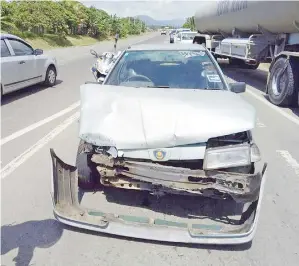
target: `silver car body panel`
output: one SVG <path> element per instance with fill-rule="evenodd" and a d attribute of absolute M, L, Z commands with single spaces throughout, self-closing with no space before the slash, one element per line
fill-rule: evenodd
<path fill-rule="evenodd" d="M 81 113 L 79 138 L 89 143 L 98 146 L 113 146 L 120 150 L 152 149 L 172 147 L 200 143 L 204 143 L 211 138 L 254 129 L 256 116 L 254 108 L 245 101 L 238 95 L 229 91 L 221 90 L 168 89 L 158 88 L 139 88 L 91 84 L 81 85 Z"/>

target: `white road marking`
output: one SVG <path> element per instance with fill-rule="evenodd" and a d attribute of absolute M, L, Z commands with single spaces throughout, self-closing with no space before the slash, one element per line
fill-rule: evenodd
<path fill-rule="evenodd" d="M 295 171 L 295 172 L 299 177 L 299 164 L 292 156 L 288 151 L 284 150 L 279 150 L 275 151 L 278 152 L 286 161 Z"/>
<path fill-rule="evenodd" d="M 252 96 L 259 100 L 265 104 L 269 107 L 277 112 L 292 122 L 299 126 L 299 119 L 294 116 L 293 116 L 289 114 L 279 107 L 269 102 L 269 101 L 253 92 L 251 89 L 247 89 L 246 92 L 247 92 Z"/>
<path fill-rule="evenodd" d="M 13 172 L 15 170 L 21 165 L 24 163 L 32 156 L 60 133 L 66 129 L 69 126 L 77 119 L 79 118 L 80 112 L 76 112 L 76 113 L 72 115 L 46 135 L 32 146 L 15 158 L 5 166 L 2 168 L 1 173 L 1 179 L 3 179 Z"/>
<path fill-rule="evenodd" d="M 80 106 L 80 101 L 78 101 L 66 108 L 55 114 L 40 121 L 33 124 L 14 133 L 2 139 L 1 140 L 1 146 L 4 144 L 13 140 L 33 130 L 62 116 L 70 112 Z"/>

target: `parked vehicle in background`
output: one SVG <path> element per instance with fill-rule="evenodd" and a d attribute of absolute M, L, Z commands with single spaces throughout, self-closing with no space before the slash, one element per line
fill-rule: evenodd
<path fill-rule="evenodd" d="M 193 43 L 194 38 L 197 34 L 197 32 L 185 31 L 178 33 L 177 37 L 175 41 L 175 42 L 180 43 L 191 43 L 189 44 Z"/>
<path fill-rule="evenodd" d="M 257 69 L 260 63 L 271 62 L 268 75 L 266 92 L 269 96 L 270 101 L 275 105 L 288 106 L 299 105 L 299 1 L 230 1 L 219 1 L 197 2 L 198 10 L 194 17 L 196 28 L 200 34 L 194 38 L 197 43 L 204 44 L 213 53 L 216 58 L 224 58 L 229 59 L 230 64 L 239 68 L 246 69 Z"/>
<path fill-rule="evenodd" d="M 113 66 L 102 84 L 86 84 L 81 86 L 80 141 L 77 154 L 76 167 L 65 164 L 51 148 L 53 184 L 51 193 L 55 216 L 60 222 L 81 228 L 123 236 L 163 241 L 210 244 L 241 244 L 252 240 L 256 230 L 264 190 L 266 165 L 262 162 L 259 150 L 252 137 L 252 131 L 257 123 L 255 109 L 237 94 L 245 91 L 246 84 L 242 82 L 228 84 L 218 64 L 209 51 L 200 45 L 188 44 L 161 44 L 145 45 L 140 44 L 132 46 L 125 50 Z M 100 190 L 103 196 L 96 201 L 100 209 L 87 209 L 78 201 L 78 191 L 83 192 Z M 150 198 L 151 204 L 141 204 L 140 199 Z"/>
<path fill-rule="evenodd" d="M 41 49 L 33 49 L 30 44 L 29 44 L 22 39 L 14 35 L 8 34 L 0 34 L 1 44 L 1 95 L 2 95 L 39 83 L 43 83 L 47 86 L 54 86 L 56 82 L 57 72 L 57 62 L 55 57 L 45 55 Z"/>
<path fill-rule="evenodd" d="M 173 31 L 170 35 L 170 43 L 174 43 L 176 41 L 177 35 L 181 32 L 190 32 L 191 30 L 192 29 L 184 28 L 179 28 L 181 29 L 177 29 Z"/>

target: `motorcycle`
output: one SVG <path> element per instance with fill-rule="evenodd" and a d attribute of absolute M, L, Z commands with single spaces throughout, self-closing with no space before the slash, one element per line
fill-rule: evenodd
<path fill-rule="evenodd" d="M 114 64 L 117 58 L 120 54 L 121 53 L 120 51 L 116 53 L 109 52 L 105 52 L 101 55 L 98 55 L 97 52 L 91 49 L 90 52 L 93 56 L 94 55 L 97 59 L 96 63 L 92 66 L 91 70 L 97 82 L 102 83 L 109 72 L 109 71 Z"/>

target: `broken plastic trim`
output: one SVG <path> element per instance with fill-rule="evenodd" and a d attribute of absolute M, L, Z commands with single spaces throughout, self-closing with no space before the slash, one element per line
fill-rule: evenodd
<path fill-rule="evenodd" d="M 258 199 L 262 176 L 260 172 L 253 174 L 238 173 L 232 172 L 213 170 L 202 170 L 198 169 L 194 170 L 185 168 L 156 164 L 149 162 L 130 161 L 129 159 L 119 158 L 115 159 L 108 155 L 104 154 L 93 154 L 90 160 L 96 164 L 101 177 L 101 183 L 107 186 L 117 186 L 122 183 L 138 182 L 143 185 L 141 190 L 146 190 L 150 191 L 154 190 L 155 186 L 160 186 L 159 190 L 168 193 L 180 194 L 205 195 L 206 191 L 212 189 L 231 196 L 237 202 L 252 202 Z M 133 185 L 131 188 L 123 187 L 129 189 L 135 189 Z"/>
<path fill-rule="evenodd" d="M 236 229 L 228 229 L 225 224 L 223 226 L 203 224 L 198 224 L 180 223 L 172 221 L 142 217 L 104 213 L 100 211 L 95 211 L 84 209 L 79 205 L 78 196 L 78 179 L 76 167 L 67 164 L 57 157 L 53 149 L 50 150 L 52 160 L 53 170 L 52 176 L 53 180 L 52 197 L 54 209 L 54 213 L 57 220 L 65 224 L 85 229 L 130 237 L 161 241 L 190 243 L 211 244 L 240 244 L 249 242 L 252 240 L 256 230 L 264 187 L 265 179 L 265 173 L 267 166 L 265 163 L 262 173 L 263 177 L 260 189 L 260 195 L 258 200 L 252 203 L 248 210 L 250 211 L 244 217 L 242 224 L 236 225 Z"/>

